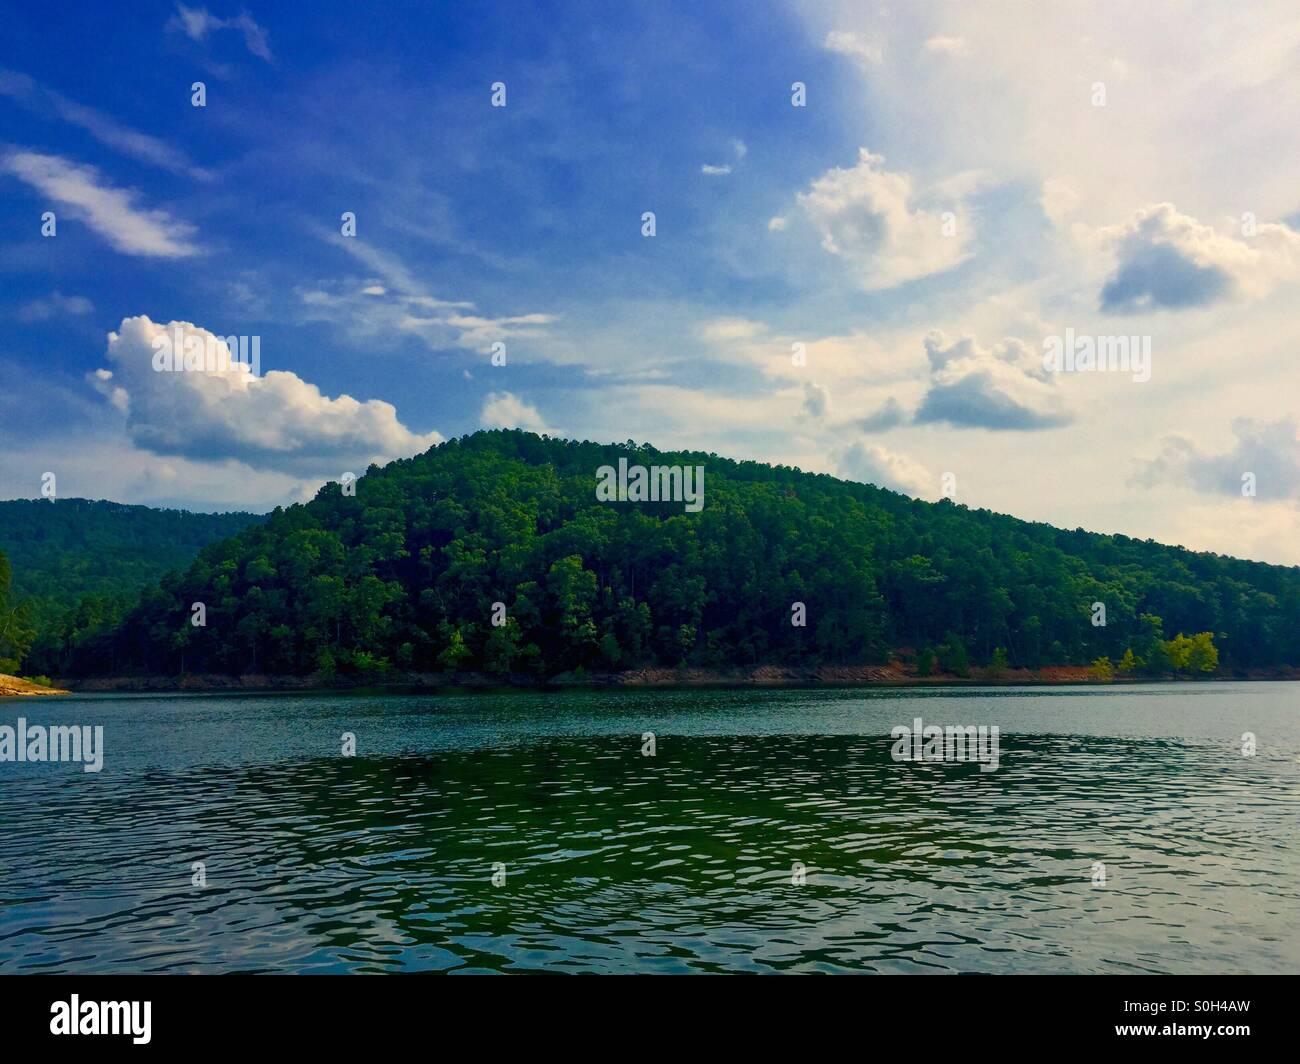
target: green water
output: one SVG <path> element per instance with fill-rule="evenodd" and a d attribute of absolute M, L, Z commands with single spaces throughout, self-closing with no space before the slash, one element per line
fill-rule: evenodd
<path fill-rule="evenodd" d="M 0 721 L 103 725 L 105 764 L 97 775 L 71 765 L 0 764 L 0 972 L 448 971 L 1297 972 L 1300 957 L 1300 684 L 1258 683 L 1095 688 L 517 693 L 458 696 L 112 696 L 0 701 Z M 926 723 L 999 726 L 1000 766 L 894 762 L 889 730 L 920 715 Z M 342 733 L 356 735 L 356 757 L 341 756 Z M 1242 756 L 1242 733 L 1257 736 L 1257 756 Z M 193 886 L 193 862 L 204 862 L 207 886 Z M 655 756 L 643 756 L 643 733 L 655 733 Z"/>

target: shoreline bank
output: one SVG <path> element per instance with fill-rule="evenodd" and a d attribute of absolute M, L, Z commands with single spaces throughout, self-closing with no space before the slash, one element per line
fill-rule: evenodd
<path fill-rule="evenodd" d="M 1300 669 L 1266 674 L 1211 676 L 1197 679 L 1170 677 L 1127 677 L 1103 680 L 1093 677 L 1086 666 L 1056 666 L 1038 670 L 1018 669 L 994 677 L 977 672 L 965 678 L 945 674 L 921 677 L 894 665 L 796 667 L 766 666 L 727 670 L 692 668 L 648 668 L 616 673 L 568 673 L 545 679 L 524 675 L 494 675 L 478 673 L 395 673 L 382 677 L 337 677 L 252 674 L 241 675 L 195 674 L 180 676 L 116 676 L 58 680 L 59 688 L 44 688 L 18 680 L 12 681 L 30 688 L 23 694 L 185 692 L 296 692 L 374 690 L 402 691 L 507 689 L 536 690 L 623 688 L 769 688 L 1055 686 L 1068 685 L 1099 687 L 1148 683 L 1200 683 L 1222 681 L 1300 680 Z M 12 678 L 0 677 L 0 696 L 5 695 L 4 681 Z"/>
<path fill-rule="evenodd" d="M 5 674 L 0 674 L 0 697 L 21 697 L 45 695 L 59 695 L 72 693 L 69 690 L 55 686 L 48 687 L 23 679 Z"/>

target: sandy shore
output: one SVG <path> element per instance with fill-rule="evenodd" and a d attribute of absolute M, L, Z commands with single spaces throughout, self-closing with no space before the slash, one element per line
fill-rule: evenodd
<path fill-rule="evenodd" d="M 0 674 L 0 697 L 48 695 L 67 694 L 67 690 L 54 687 L 45 687 L 23 679 L 3 674 Z"/>

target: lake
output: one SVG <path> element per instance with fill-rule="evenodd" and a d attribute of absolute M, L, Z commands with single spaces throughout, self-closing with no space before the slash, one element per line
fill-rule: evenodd
<path fill-rule="evenodd" d="M 623 690 L 454 694 L 116 695 L 0 700 L 0 723 L 103 725 L 105 763 L 97 775 L 74 764 L 0 763 L 0 972 L 834 972 L 1294 972 L 1300 969 L 1300 684 L 1277 682 L 1081 687 L 798 690 Z M 999 726 L 1000 765 L 894 761 L 890 729 L 919 717 L 927 724 Z M 1256 736 L 1256 756 L 1242 756 L 1244 732 Z M 355 735 L 356 756 L 342 756 L 343 733 Z"/>

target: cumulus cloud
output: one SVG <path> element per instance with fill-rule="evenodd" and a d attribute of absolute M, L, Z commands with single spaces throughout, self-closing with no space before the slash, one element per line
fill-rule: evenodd
<path fill-rule="evenodd" d="M 1295 419 L 1289 417 L 1270 422 L 1246 418 L 1232 421 L 1235 444 L 1223 454 L 1204 453 L 1186 436 L 1170 436 L 1163 441 L 1161 453 L 1155 458 L 1144 462 L 1132 479 L 1139 486 L 1185 485 L 1205 493 L 1242 497 L 1245 475 L 1253 474 L 1256 499 L 1274 501 L 1286 499 L 1300 501 L 1300 433 Z"/>
<path fill-rule="evenodd" d="M 890 396 L 882 406 L 871 414 L 859 419 L 855 423 L 858 428 L 866 432 L 882 431 L 905 424 L 909 419 L 908 411 L 895 399 Z"/>
<path fill-rule="evenodd" d="M 878 445 L 855 441 L 831 456 L 839 473 L 844 478 L 871 483 L 916 497 L 927 497 L 933 494 L 934 479 L 924 467 L 908 457 L 888 450 Z"/>
<path fill-rule="evenodd" d="M 239 461 L 255 468 L 303 476 L 336 477 L 346 470 L 363 471 L 369 464 L 414 455 L 443 440 L 439 433 L 415 434 L 400 423 L 393 405 L 379 400 L 359 401 L 345 394 L 333 399 L 290 371 L 271 371 L 258 378 L 234 366 L 157 372 L 154 359 L 184 358 L 186 343 L 216 344 L 218 351 L 230 354 L 223 341 L 207 330 L 187 322 L 155 323 L 145 315 L 124 319 L 116 332 L 109 333 L 107 355 L 111 367 L 98 370 L 91 379 L 97 390 L 127 414 L 127 435 L 136 446 L 159 455 L 187 458 L 202 462 Z"/>
<path fill-rule="evenodd" d="M 269 62 L 273 60 L 266 31 L 245 11 L 234 17 L 225 19 L 214 16 L 204 7 L 190 8 L 183 4 L 177 4 L 177 10 L 168 21 L 165 28 L 170 31 L 179 31 L 195 42 L 203 43 L 214 30 L 232 29 L 242 33 L 248 52 Z"/>
<path fill-rule="evenodd" d="M 553 435 L 561 434 L 558 430 L 548 426 L 537 408 L 507 391 L 490 393 L 485 400 L 480 416 L 481 425 L 485 428 L 515 428 Z"/>
<path fill-rule="evenodd" d="M 851 168 L 834 168 L 813 182 L 809 190 L 798 195 L 798 203 L 821 236 L 822 248 L 848 262 L 865 290 L 884 289 L 954 268 L 970 256 L 971 227 L 967 224 L 956 228 L 952 235 L 945 235 L 942 212 L 918 207 L 911 177 L 884 170 L 884 158 L 861 148 L 858 163 Z"/>
<path fill-rule="evenodd" d="M 1034 353 L 1022 342 L 1008 337 L 991 349 L 983 348 L 970 336 L 951 341 L 940 331 L 932 331 L 923 342 L 932 368 L 931 384 L 914 417 L 917 422 L 946 422 L 955 426 L 1008 430 L 1034 430 L 1061 426 L 1072 420 L 1053 382 Z"/>
<path fill-rule="evenodd" d="M 1278 283 L 1295 279 L 1300 272 L 1300 232 L 1278 223 L 1258 224 L 1253 236 L 1232 237 L 1179 212 L 1172 203 L 1160 203 L 1138 210 L 1127 223 L 1099 231 L 1102 241 L 1115 249 L 1118 262 L 1114 273 L 1107 279 L 1100 295 L 1101 309 L 1116 313 L 1135 313 L 1165 308 L 1174 309 L 1204 306 L 1225 298 L 1248 299 L 1266 296 Z"/>
<path fill-rule="evenodd" d="M 830 394 L 828 389 L 823 386 L 810 382 L 805 382 L 803 388 L 802 413 L 807 417 L 819 422 L 826 421 L 830 412 Z"/>
<path fill-rule="evenodd" d="M 199 250 L 187 241 L 195 228 L 173 218 L 164 211 L 143 209 L 136 206 L 136 192 L 114 187 L 105 181 L 95 168 L 76 164 L 62 157 L 23 150 L 12 150 L 0 156 L 0 172 L 11 174 L 36 189 L 73 217 L 83 221 L 103 237 L 118 251 L 132 255 L 173 258 L 195 255 Z"/>

